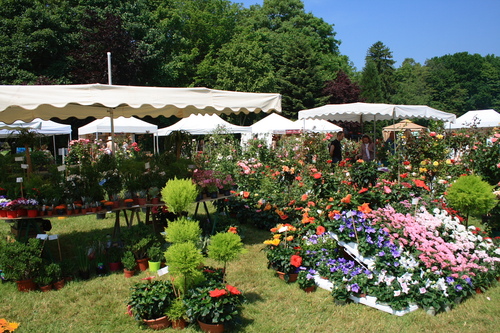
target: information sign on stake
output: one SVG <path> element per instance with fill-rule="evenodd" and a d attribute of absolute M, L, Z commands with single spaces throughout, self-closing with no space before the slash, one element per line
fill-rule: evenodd
<path fill-rule="evenodd" d="M 168 273 L 169 271 L 168 266 L 166 266 L 162 268 L 157 271 L 158 276 L 161 276 Z"/>
<path fill-rule="evenodd" d="M 66 169 L 66 165 L 61 165 L 57 167 L 57 170 L 60 172 L 64 171 Z"/>
<path fill-rule="evenodd" d="M 21 164 L 21 168 L 24 169 L 28 169 L 29 165 L 28 167 L 28 164 Z"/>
<path fill-rule="evenodd" d="M 17 183 L 22 183 L 23 182 L 23 178 L 21 177 L 17 177 L 16 180 Z"/>
<path fill-rule="evenodd" d="M 145 169 L 150 169 L 150 164 L 151 163 L 147 162 L 145 164 Z"/>
<path fill-rule="evenodd" d="M 15 157 L 15 161 L 17 162 L 21 162 L 24 161 L 24 157 L 20 156 L 21 157 L 17 156 L 19 157 Z"/>

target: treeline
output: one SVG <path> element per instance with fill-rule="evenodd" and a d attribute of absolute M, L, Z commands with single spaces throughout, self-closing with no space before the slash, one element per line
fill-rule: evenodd
<path fill-rule="evenodd" d="M 484 56 L 460 53 L 432 58 L 422 65 L 408 58 L 396 69 L 391 50 L 380 41 L 368 48 L 364 69 L 357 71 L 346 55 L 340 54 L 334 26 L 305 11 L 302 0 L 265 0 L 262 6 L 258 5 L 247 8 L 226 0 L 0 0 L 0 84 L 63 84 L 108 83 L 106 52 L 112 52 L 112 84 L 180 87 L 203 86 L 218 89 L 254 92 L 274 92 L 282 94 L 284 115 L 294 119 L 298 111 L 331 103 L 346 103 L 358 101 L 409 104 L 425 104 L 460 115 L 469 110 L 500 107 L 500 58 L 493 55 Z"/>

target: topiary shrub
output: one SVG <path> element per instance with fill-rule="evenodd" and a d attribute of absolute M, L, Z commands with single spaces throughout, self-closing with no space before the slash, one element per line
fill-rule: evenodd
<path fill-rule="evenodd" d="M 198 281 L 204 277 L 199 267 L 202 266 L 203 258 L 202 254 L 200 252 L 192 242 L 183 242 L 181 243 L 177 243 L 170 246 L 165 253 L 165 257 L 169 268 L 169 272 L 176 278 L 175 281 L 178 286 L 184 294 L 192 286 Z"/>
<path fill-rule="evenodd" d="M 493 191 L 493 186 L 482 180 L 480 176 L 474 175 L 466 175 L 458 178 L 450 187 L 445 197 L 450 207 L 462 212 L 466 215 L 466 226 L 468 226 L 468 219 L 469 215 L 476 215 L 485 214 L 495 207 L 497 203 L 496 197 Z"/>
<path fill-rule="evenodd" d="M 237 259 L 240 254 L 244 252 L 243 244 L 239 235 L 234 233 L 228 232 L 223 232 L 215 235 L 210 238 L 210 243 L 208 246 L 208 257 L 220 263 L 223 263 L 224 269 L 224 275 L 223 280 L 226 281 L 226 267 L 228 262 Z"/>
<path fill-rule="evenodd" d="M 185 217 L 181 217 L 169 223 L 166 229 L 166 240 L 171 243 L 178 243 L 191 242 L 195 244 L 198 242 L 201 234 L 201 229 L 198 221 L 194 220 L 190 220 Z"/>
<path fill-rule="evenodd" d="M 195 184 L 193 183 L 191 179 L 179 179 L 175 178 L 168 181 L 165 186 L 161 191 L 162 198 L 170 211 L 176 214 L 180 214 L 186 211 L 190 204 L 194 203 L 198 193 L 198 191 Z"/>

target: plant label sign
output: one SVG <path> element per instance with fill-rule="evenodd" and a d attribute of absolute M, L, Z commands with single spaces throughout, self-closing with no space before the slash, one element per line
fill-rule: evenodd
<path fill-rule="evenodd" d="M 57 170 L 60 172 L 64 171 L 66 169 L 66 165 L 61 165 L 57 167 Z"/>
<path fill-rule="evenodd" d="M 169 272 L 168 267 L 169 266 L 166 266 L 162 268 L 157 271 L 158 276 L 161 276 L 168 273 Z"/>
<path fill-rule="evenodd" d="M 18 162 L 22 162 L 24 159 L 24 157 L 20 156 L 22 157 L 15 157 L 15 161 Z"/>
<path fill-rule="evenodd" d="M 22 183 L 23 182 L 23 178 L 21 177 L 17 177 L 16 180 L 17 183 Z"/>
<path fill-rule="evenodd" d="M 28 164 L 21 164 L 21 168 L 24 169 L 28 169 Z"/>
<path fill-rule="evenodd" d="M 145 169 L 150 169 L 150 164 L 151 163 L 147 162 L 145 164 Z"/>

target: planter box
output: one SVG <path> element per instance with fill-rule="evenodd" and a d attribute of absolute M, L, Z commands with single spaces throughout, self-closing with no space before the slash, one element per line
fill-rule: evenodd
<path fill-rule="evenodd" d="M 400 310 L 395 310 L 388 305 L 383 305 L 376 302 L 377 298 L 372 296 L 367 295 L 366 297 L 357 297 L 352 295 L 348 297 L 354 302 L 362 304 L 397 316 L 402 316 L 418 309 L 418 305 L 412 305 L 406 309 Z M 330 291 L 333 289 L 333 283 L 328 280 L 322 278 L 317 274 L 314 279 L 318 287 Z"/>

